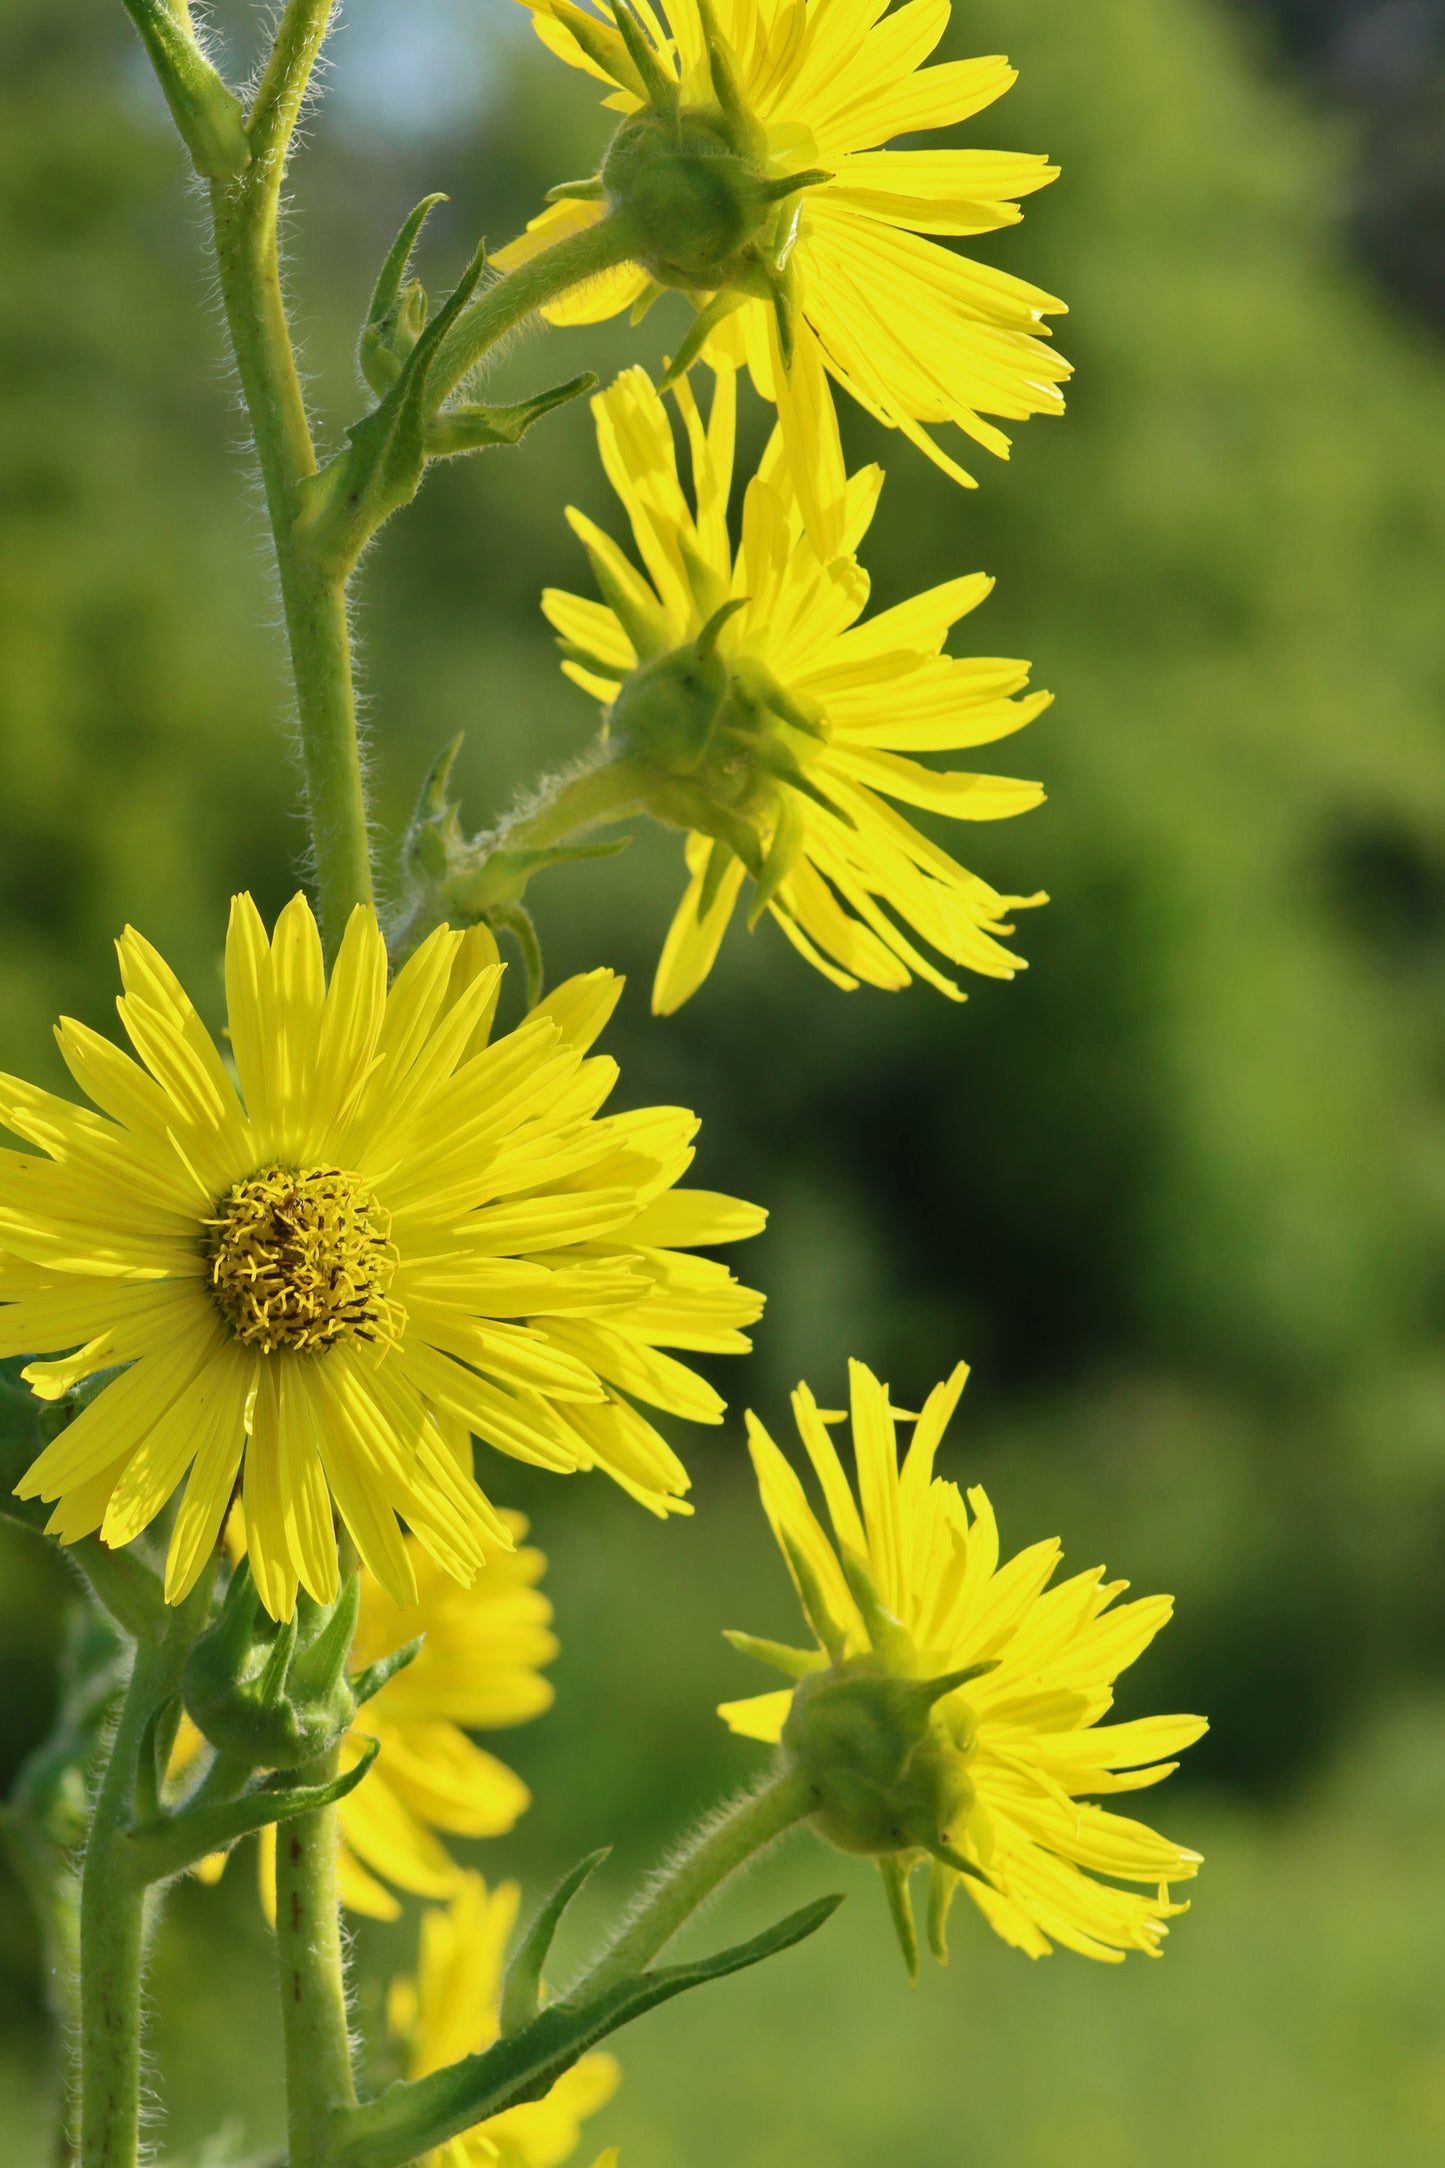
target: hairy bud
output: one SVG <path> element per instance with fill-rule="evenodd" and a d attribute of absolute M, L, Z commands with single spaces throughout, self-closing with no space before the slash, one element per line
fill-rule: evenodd
<path fill-rule="evenodd" d="M 266 1613 L 245 1560 L 234 1571 L 220 1615 L 191 1651 L 184 1674 L 184 1706 L 212 1746 L 257 1768 L 295 1769 L 315 1759 L 335 1745 L 350 1726 L 359 1702 L 346 1670 L 359 1606 L 360 1576 L 352 1575 L 334 1605 L 320 1605 L 303 1593 L 291 1620 L 279 1625 Z"/>

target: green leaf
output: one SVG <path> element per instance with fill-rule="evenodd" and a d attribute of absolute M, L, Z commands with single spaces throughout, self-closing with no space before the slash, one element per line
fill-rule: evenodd
<path fill-rule="evenodd" d="M 382 266 L 375 285 L 359 341 L 358 363 L 369 386 L 381 397 L 393 386 L 425 323 L 425 295 L 418 281 L 409 281 L 403 294 L 403 282 L 410 259 L 431 211 L 448 197 L 438 192 L 422 200 L 407 217 Z"/>
<path fill-rule="evenodd" d="M 820 1929 L 844 1900 L 840 1893 L 818 1899 L 746 1942 L 696 1962 L 647 1970 L 588 2002 L 585 1979 L 575 1996 L 549 2006 L 523 2031 L 426 2078 L 395 2083 L 373 2101 L 337 2116 L 327 2168 L 400 2168 L 477 2123 L 515 2105 L 540 2098 L 584 2054 L 628 2023 L 680 1994 L 745 1969 L 798 1944 Z"/>
<path fill-rule="evenodd" d="M 525 906 L 519 901 L 511 901 L 491 909 L 487 915 L 492 927 L 508 931 L 518 945 L 525 975 L 526 999 L 529 1008 L 534 1007 L 541 998 L 544 982 L 542 951 L 535 924 Z"/>
<path fill-rule="evenodd" d="M 451 294 L 417 339 L 403 363 L 397 380 L 371 413 L 347 430 L 347 448 L 303 485 L 294 537 L 314 561 L 342 578 L 349 574 L 366 543 L 392 513 L 416 494 L 425 466 L 430 372 L 447 332 L 470 300 L 482 276 L 486 261 L 485 244 L 480 245 Z"/>
<path fill-rule="evenodd" d="M 490 406 L 472 403 L 447 408 L 433 419 L 426 430 L 426 449 L 429 457 L 450 457 L 493 446 L 517 444 L 529 428 L 544 415 L 594 389 L 600 379 L 589 371 L 515 405 Z"/>
<path fill-rule="evenodd" d="M 379 1753 L 379 1742 L 368 1739 L 363 1760 L 353 1769 L 322 1785 L 262 1785 L 231 1800 L 187 1807 L 131 1828 L 120 1841 L 120 1857 L 126 1869 L 138 1882 L 149 1883 L 172 1878 L 264 1827 L 285 1822 L 331 1805 L 348 1796 L 363 1780 Z"/>
<path fill-rule="evenodd" d="M 658 111 L 666 113 L 676 110 L 680 92 L 678 81 L 667 72 L 626 0 L 610 0 L 612 15 L 648 101 Z"/>
<path fill-rule="evenodd" d="M 916 1988 L 919 1972 L 919 1948 L 905 1855 L 887 1854 L 879 1858 L 878 1863 L 888 1902 L 891 1917 L 911 1984 Z"/>
<path fill-rule="evenodd" d="M 417 804 L 401 843 L 402 862 L 409 872 L 423 880 L 444 879 L 464 843 L 459 820 L 459 803 L 450 795 L 450 777 L 464 738 L 460 731 L 437 756 L 422 785 Z"/>
<path fill-rule="evenodd" d="M 563 1914 L 590 1876 L 608 1858 L 611 1847 L 602 1847 L 583 1858 L 560 1882 L 544 1902 L 529 1927 L 508 1968 L 501 2002 L 499 2033 L 504 2039 L 520 2033 L 537 2018 L 540 2006 L 541 1973 Z"/>
<path fill-rule="evenodd" d="M 827 1660 L 821 1652 L 814 1650 L 798 1650 L 786 1645 L 736 1630 L 724 1630 L 724 1638 L 737 1651 L 795 1679 L 825 1668 Z"/>
<path fill-rule="evenodd" d="M 371 1699 L 397 1674 L 412 1663 L 420 1653 L 425 1641 L 425 1635 L 419 1635 L 389 1655 L 378 1660 L 351 1677 L 350 1685 L 357 1707 L 361 1706 Z"/>

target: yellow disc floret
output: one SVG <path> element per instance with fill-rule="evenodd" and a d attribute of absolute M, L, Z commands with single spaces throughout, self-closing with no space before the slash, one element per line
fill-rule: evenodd
<path fill-rule="evenodd" d="M 397 1260 L 390 1238 L 390 1218 L 359 1179 L 333 1167 L 297 1172 L 273 1165 L 237 1182 L 219 1205 L 208 1250 L 211 1283 L 220 1312 L 239 1340 L 268 1354 L 280 1349 L 306 1353 L 353 1340 L 392 1340 L 398 1333 L 396 1306 L 386 1298 Z"/>

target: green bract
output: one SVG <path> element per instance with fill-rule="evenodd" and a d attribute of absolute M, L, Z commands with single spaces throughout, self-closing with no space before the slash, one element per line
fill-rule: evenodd
<path fill-rule="evenodd" d="M 219 1751 L 258 1768 L 287 1769 L 301 1767 L 334 1747 L 349 1727 L 359 1702 L 346 1671 L 360 1598 L 360 1577 L 353 1574 L 333 1606 L 322 1606 L 302 1592 L 291 1620 L 279 1626 L 268 1614 L 255 1588 L 246 1560 L 234 1572 L 218 1617 L 192 1648 L 185 1667 L 183 1689 L 186 1709 L 202 1734 Z"/>
<path fill-rule="evenodd" d="M 872 1653 L 835 1663 L 799 1680 L 781 1742 L 786 1763 L 808 1781 L 814 1801 L 811 1816 L 816 1831 L 840 1850 L 872 1856 L 921 1851 L 963 1872 L 978 1873 L 954 1847 L 975 1797 L 966 1768 L 974 1745 L 974 1728 L 966 1707 L 954 1698 L 959 1687 L 991 1666 L 974 1667 L 928 1680 L 902 1676 Z"/>

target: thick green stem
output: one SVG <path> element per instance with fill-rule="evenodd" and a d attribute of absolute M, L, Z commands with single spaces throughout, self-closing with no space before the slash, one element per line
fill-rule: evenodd
<path fill-rule="evenodd" d="M 301 486 L 318 468 L 285 314 L 278 264 L 277 213 L 287 153 L 310 73 L 331 16 L 330 0 L 293 0 L 282 19 L 248 126 L 253 161 L 239 178 L 213 183 L 211 193 L 217 261 L 228 326 L 256 448 L 276 553 L 301 737 L 320 916 L 328 950 L 333 953 L 352 907 L 372 901 L 373 891 L 343 579 L 312 562 L 295 534 Z"/>
<path fill-rule="evenodd" d="M 148 1894 L 143 1882 L 128 1871 L 123 1844 L 133 1816 L 141 1751 L 149 1751 L 148 1727 L 157 1710 L 178 1693 L 186 1655 L 206 1619 L 214 1573 L 204 1575 L 192 1595 L 172 1613 L 163 1639 L 138 1644 L 111 1748 L 96 1799 L 82 1867 L 80 1899 L 80 2115 L 82 2168 L 136 2168 L 139 2144 L 142 1975 Z"/>
<path fill-rule="evenodd" d="M 281 1826 L 276 1839 L 276 1927 L 280 1994 L 287 2072 L 289 2168 L 315 2168 L 326 2159 L 328 2132 L 335 2112 L 355 2105 L 356 2095 L 348 2025 L 338 1883 L 338 1828 L 335 1808 L 328 1807 Z M 303 1773 L 302 1782 L 327 1783 L 336 1775 L 337 1756 L 334 1752 Z"/>
<path fill-rule="evenodd" d="M 572 288 L 631 259 L 636 249 L 636 234 L 620 215 L 613 213 L 553 244 L 495 281 L 461 317 L 444 340 L 430 376 L 433 398 L 444 399 L 461 381 L 470 369 L 518 325 Z"/>
<path fill-rule="evenodd" d="M 643 1970 L 665 1947 L 703 1902 L 752 1857 L 804 1818 L 814 1803 L 808 1779 L 789 1770 L 728 1808 L 657 1882 L 637 1912 L 567 1997 L 570 2003 L 592 2002 Z"/>

